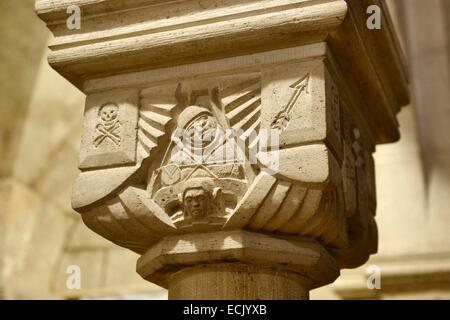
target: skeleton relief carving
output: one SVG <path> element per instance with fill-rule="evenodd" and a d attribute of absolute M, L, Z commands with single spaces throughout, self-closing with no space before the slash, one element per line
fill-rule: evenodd
<path fill-rule="evenodd" d="M 261 73 L 227 76 L 210 79 L 188 80 L 173 84 L 164 84 L 139 91 L 139 108 L 129 117 L 134 119 L 136 154 L 137 164 L 134 170 L 127 167 L 110 169 L 120 187 L 116 190 L 117 195 L 103 205 L 84 214 L 85 223 L 92 226 L 102 225 L 103 235 L 139 252 L 167 234 L 240 229 L 289 235 L 301 235 L 319 240 L 324 245 L 341 250 L 351 245 L 347 223 L 349 218 L 352 225 L 358 225 L 353 216 L 358 209 L 357 204 L 355 156 L 353 143 L 356 137 L 340 137 L 341 132 L 339 95 L 324 67 L 313 62 L 289 68 L 285 66 L 277 68 L 271 75 L 270 85 L 263 87 Z M 125 123 L 115 104 L 105 103 L 99 110 L 95 141 L 98 146 L 122 147 L 127 135 L 120 136 Z M 275 148 L 263 141 L 263 129 L 279 133 L 282 148 Z M 276 159 L 278 165 L 275 170 L 268 170 L 268 162 L 263 159 Z M 127 182 L 139 168 L 141 180 L 134 179 L 132 185 Z M 341 131 L 352 134 L 352 127 Z M 261 144 L 268 148 L 258 149 Z M 123 227 L 133 232 L 124 232 Z"/>
<path fill-rule="evenodd" d="M 182 228 L 194 225 L 206 227 L 212 225 L 223 224 L 236 205 L 239 198 L 243 195 L 247 188 L 247 183 L 242 164 L 238 159 L 235 142 L 226 139 L 225 123 L 219 123 L 220 113 L 215 117 L 209 95 L 198 96 L 192 101 L 193 105 L 186 106 L 177 119 L 177 127 L 172 136 L 172 140 L 166 150 L 160 168 L 154 172 L 150 189 L 154 191 L 152 197 L 165 211 L 173 220 L 176 226 Z M 203 101 L 202 106 L 194 104 Z"/>
<path fill-rule="evenodd" d="M 100 123 L 96 125 L 97 135 L 93 142 L 95 148 L 98 148 L 101 144 L 109 142 L 116 146 L 120 146 L 121 140 L 121 124 L 118 118 L 119 114 L 119 108 L 116 104 L 112 103 L 106 103 L 99 108 L 98 114 Z"/>
<path fill-rule="evenodd" d="M 136 164 L 137 156 L 136 134 L 137 120 L 139 110 L 138 95 L 138 90 L 125 90 L 123 91 L 94 94 L 87 97 L 83 127 L 80 157 L 80 168 L 82 171 L 90 169 L 120 167 L 120 166 Z"/>

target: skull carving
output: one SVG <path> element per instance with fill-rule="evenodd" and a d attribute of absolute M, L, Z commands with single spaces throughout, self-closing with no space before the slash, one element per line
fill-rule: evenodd
<path fill-rule="evenodd" d="M 104 105 L 100 108 L 99 113 L 101 119 L 105 125 L 111 123 L 111 122 L 116 120 L 118 116 L 118 106 L 114 104 L 110 103 L 105 105 Z"/>

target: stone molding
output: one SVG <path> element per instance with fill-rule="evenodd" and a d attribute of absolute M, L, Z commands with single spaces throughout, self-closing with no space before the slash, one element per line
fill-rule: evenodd
<path fill-rule="evenodd" d="M 395 116 L 400 106 L 408 104 L 409 98 L 406 67 L 385 3 L 381 0 L 332 0 L 324 1 L 308 0 L 284 1 L 274 0 L 254 1 L 235 0 L 231 1 L 209 0 L 200 4 L 195 1 L 159 1 L 149 0 L 123 2 L 112 0 L 96 2 L 87 0 L 55 2 L 47 0 L 36 0 L 36 11 L 54 34 L 49 61 L 53 68 L 83 90 L 87 80 L 133 71 L 153 69 L 174 65 L 183 65 L 196 62 L 319 42 L 327 41 L 342 67 L 346 77 L 360 94 L 366 105 L 362 110 L 368 116 L 374 117 L 378 125 L 373 128 L 377 132 L 376 141 L 382 143 L 396 141 L 399 137 Z M 382 8 L 382 29 L 373 31 L 366 28 L 366 7 L 375 4 Z M 82 11 L 82 30 L 67 30 L 66 25 L 67 14 L 66 9 L 69 4 L 79 5 Z M 366 81 L 357 81 L 362 77 Z"/>

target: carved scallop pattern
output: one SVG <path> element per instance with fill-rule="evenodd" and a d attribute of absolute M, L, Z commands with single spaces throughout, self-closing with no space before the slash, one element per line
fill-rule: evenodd
<path fill-rule="evenodd" d="M 171 113 L 175 106 L 174 104 L 155 103 L 149 100 L 147 97 L 143 96 L 141 100 L 141 105 L 139 113 L 138 128 L 138 134 L 137 151 L 139 156 L 143 158 L 149 157 L 154 149 L 158 146 L 160 139 L 167 133 L 167 125 L 172 119 Z"/>
<path fill-rule="evenodd" d="M 256 142 L 258 132 L 260 127 L 261 105 L 261 84 L 260 77 L 256 77 L 230 86 L 222 90 L 221 95 L 223 108 L 230 128 L 234 129 L 240 133 L 240 139 L 246 142 L 246 145 L 250 145 Z"/>

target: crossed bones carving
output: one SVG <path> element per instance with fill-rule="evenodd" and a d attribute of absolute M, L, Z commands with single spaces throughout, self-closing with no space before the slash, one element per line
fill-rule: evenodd
<path fill-rule="evenodd" d="M 118 119 L 118 106 L 111 103 L 109 103 L 102 106 L 99 111 L 99 115 L 102 123 L 97 124 L 96 129 L 98 133 L 94 140 L 94 145 L 97 149 L 106 139 L 112 141 L 116 146 L 120 146 L 121 139 L 120 132 L 121 124 Z"/>

